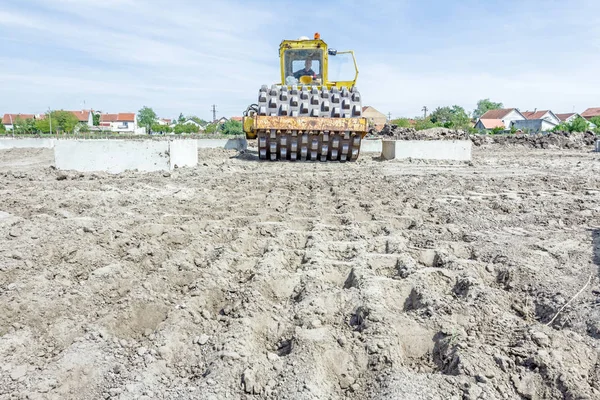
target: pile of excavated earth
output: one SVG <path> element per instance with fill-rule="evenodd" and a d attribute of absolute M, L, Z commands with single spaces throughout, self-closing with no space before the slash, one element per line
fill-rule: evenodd
<path fill-rule="evenodd" d="M 356 163 L 258 162 L 255 147 L 243 154 L 222 150 L 201 150 L 199 167 L 152 173 L 128 172 L 117 175 L 55 170 L 51 150 L 0 150 L 0 399 L 468 399 L 600 399 L 600 165 L 598 154 L 585 149 L 532 149 L 521 146 L 477 146 L 471 163 L 381 161 L 376 155 L 362 154 Z"/>
<path fill-rule="evenodd" d="M 474 145 L 478 146 L 494 144 L 517 145 L 533 148 L 558 148 L 579 149 L 593 145 L 599 137 L 590 131 L 582 133 L 556 132 L 549 133 L 527 134 L 520 133 L 516 134 L 497 134 L 493 135 L 485 134 L 470 134 L 464 131 L 445 128 L 434 128 L 418 131 L 413 128 L 404 128 L 391 124 L 385 124 L 381 131 L 377 131 L 373 130 L 369 133 L 370 137 L 380 137 L 384 139 L 399 140 L 466 140 L 470 139 Z"/>

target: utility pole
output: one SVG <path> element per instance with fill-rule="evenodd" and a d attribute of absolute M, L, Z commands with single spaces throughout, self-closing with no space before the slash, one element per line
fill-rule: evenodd
<path fill-rule="evenodd" d="M 423 112 L 424 110 L 424 117 L 426 120 L 427 114 L 428 109 L 427 106 L 424 106 L 422 110 Z"/>
<path fill-rule="evenodd" d="M 216 105 L 213 104 L 211 109 L 213 114 L 213 122 L 216 122 L 217 118 L 216 120 Z"/>
<path fill-rule="evenodd" d="M 391 121 L 391 113 L 388 112 L 388 121 Z"/>
<path fill-rule="evenodd" d="M 49 124 L 50 130 L 50 134 L 52 134 L 52 128 L 51 115 L 51 111 L 49 106 L 48 108 Z"/>

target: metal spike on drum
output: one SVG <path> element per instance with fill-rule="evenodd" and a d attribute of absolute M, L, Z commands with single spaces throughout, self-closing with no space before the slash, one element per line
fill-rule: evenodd
<path fill-rule="evenodd" d="M 362 137 L 366 132 L 366 125 L 360 125 L 361 118 L 347 118 L 346 112 L 342 115 L 340 107 L 329 108 L 329 100 L 339 104 L 349 102 L 353 108 L 363 111 L 359 101 L 355 102 L 355 98 L 360 99 L 357 91 L 339 90 L 335 87 L 329 90 L 325 87 L 321 89 L 302 87 L 301 91 L 296 88 L 274 87 L 269 88 L 263 87 L 259 93 L 259 102 L 269 109 L 277 110 L 274 117 L 267 116 L 268 112 L 256 118 L 259 158 L 273 160 L 296 160 L 345 161 L 358 159 Z M 295 110 L 300 108 L 305 115 L 313 115 L 316 117 L 294 117 Z M 301 108 L 298 102 L 299 98 L 304 101 Z"/>

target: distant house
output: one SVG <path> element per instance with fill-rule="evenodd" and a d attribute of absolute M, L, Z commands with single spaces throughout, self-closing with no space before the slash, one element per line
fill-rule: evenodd
<path fill-rule="evenodd" d="M 521 113 L 526 119 L 531 120 L 535 120 L 542 119 L 553 123 L 556 125 L 562 121 L 552 111 L 548 110 L 543 110 L 539 111 L 536 110 L 532 111 L 525 111 Z"/>
<path fill-rule="evenodd" d="M 197 122 L 192 119 L 188 119 L 182 124 L 191 124 L 196 126 L 197 128 L 198 126 L 198 131 L 204 131 L 204 126 L 203 126 Z"/>
<path fill-rule="evenodd" d="M 231 117 L 230 119 L 236 121 L 241 122 L 243 121 L 243 117 L 233 116 L 235 117 Z"/>
<path fill-rule="evenodd" d="M 222 124 L 228 121 L 228 118 L 224 117 L 222 117 L 216 121 L 215 121 L 212 123 L 218 124 Z"/>
<path fill-rule="evenodd" d="M 590 108 L 586 109 L 582 114 L 581 112 L 581 116 L 589 121 L 592 118 L 600 116 L 600 107 L 595 107 L 597 108 Z"/>
<path fill-rule="evenodd" d="M 502 109 L 490 110 L 483 114 L 480 118 L 478 124 L 480 120 L 499 120 L 503 123 L 506 130 L 510 129 L 512 122 L 520 120 L 526 120 L 526 118 L 518 109 L 514 108 L 509 108 L 507 109 Z"/>
<path fill-rule="evenodd" d="M 504 122 L 500 119 L 479 119 L 475 125 L 474 128 L 480 130 L 491 130 L 495 128 L 499 128 L 506 129 Z"/>
<path fill-rule="evenodd" d="M 366 118 L 375 125 L 375 129 L 381 130 L 387 121 L 387 116 L 374 108 L 375 107 L 369 106 L 364 106 L 362 109 L 362 117 Z"/>
<path fill-rule="evenodd" d="M 554 122 L 546 119 L 528 119 L 526 120 L 516 120 L 512 122 L 512 125 L 515 129 L 531 133 L 549 132 L 559 124 Z"/>
<path fill-rule="evenodd" d="M 561 113 L 556 115 L 560 120 L 561 122 L 568 123 L 572 122 L 574 120 L 579 117 L 580 118 L 584 118 L 583 116 L 578 113 Z M 590 130 L 591 129 L 595 129 L 596 125 L 588 121 Z"/>
<path fill-rule="evenodd" d="M 89 110 L 83 110 L 81 111 L 68 111 L 71 113 L 76 116 L 78 120 L 81 124 L 85 124 L 92 128 L 93 124 L 93 113 Z"/>
<path fill-rule="evenodd" d="M 119 113 L 115 114 L 100 114 L 100 122 L 99 126 L 103 129 L 118 133 L 130 133 L 139 134 L 145 132 L 145 128 L 139 128 L 137 122 L 137 118 L 135 113 Z"/>
<path fill-rule="evenodd" d="M 555 115 L 559 118 L 559 120 L 562 122 L 568 123 L 572 121 L 578 117 L 579 116 L 580 117 L 581 115 L 577 113 L 559 113 Z"/>
<path fill-rule="evenodd" d="M 166 119 L 160 118 L 157 120 L 157 124 L 161 125 L 165 125 L 167 126 L 171 125 L 172 120 L 170 119 Z"/>
<path fill-rule="evenodd" d="M 23 120 L 30 119 L 35 119 L 36 117 L 35 115 L 31 114 L 4 114 L 4 115 L 2 119 L 2 123 L 7 131 L 9 130 L 13 130 L 14 126 L 14 122 L 18 120 L 19 119 Z"/>

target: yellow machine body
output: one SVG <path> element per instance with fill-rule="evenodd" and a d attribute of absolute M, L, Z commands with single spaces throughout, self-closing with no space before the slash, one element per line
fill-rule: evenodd
<path fill-rule="evenodd" d="M 362 115 L 362 105 L 360 95 L 355 86 L 358 75 L 358 69 L 353 50 L 338 51 L 330 49 L 317 32 L 313 40 L 305 37 L 295 40 L 282 40 L 279 50 L 281 81 L 269 88 L 265 84 L 260 88 L 258 103 L 247 108 L 243 120 L 243 128 L 248 139 L 258 139 L 259 155 L 261 159 L 286 160 L 354 161 L 358 157 L 361 140 L 368 132 L 368 122 Z M 335 57 L 342 54 L 351 56 L 354 70 L 353 76 L 344 76 L 344 80 L 330 80 L 330 57 Z"/>

